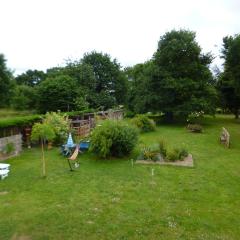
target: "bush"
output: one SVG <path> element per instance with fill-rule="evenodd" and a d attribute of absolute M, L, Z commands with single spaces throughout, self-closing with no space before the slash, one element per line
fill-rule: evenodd
<path fill-rule="evenodd" d="M 141 132 L 147 132 L 154 131 L 156 130 L 156 126 L 155 122 L 147 117 L 148 116 L 142 115 L 137 115 L 136 117 L 132 119 L 132 123 L 138 128 L 139 128 Z"/>
<path fill-rule="evenodd" d="M 102 125 L 98 126 L 93 130 L 91 138 L 91 143 L 90 150 L 98 155 L 103 158 L 111 156 L 115 156 L 120 157 L 128 154 L 132 151 L 136 144 L 138 140 L 138 133 L 137 129 L 132 126 L 130 126 L 125 123 L 121 121 L 117 121 L 105 120 Z"/>

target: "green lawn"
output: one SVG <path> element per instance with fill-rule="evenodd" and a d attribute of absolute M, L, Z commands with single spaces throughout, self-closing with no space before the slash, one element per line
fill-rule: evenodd
<path fill-rule="evenodd" d="M 26 237 L 20 239 L 88 239 L 107 239 L 111 240 L 140 239 L 188 239 L 210 239 L 239 239 L 240 229 L 240 124 L 230 117 L 217 117 L 216 119 L 210 118 L 204 120 L 204 134 L 188 133 L 183 126 L 167 125 L 158 127 L 156 132 L 141 135 L 141 142 L 151 145 L 156 143 L 158 139 L 163 138 L 170 145 L 174 147 L 184 143 L 193 155 L 195 164 L 195 168 L 188 168 L 168 166 L 154 166 L 155 176 L 151 178 L 151 170 L 153 166 L 139 165 L 131 166 L 130 158 L 118 160 L 98 160 L 90 154 L 81 155 L 81 167 L 75 172 L 69 172 L 66 160 L 58 154 L 58 148 L 47 152 L 47 169 L 48 175 L 46 179 L 40 178 L 40 149 L 25 150 L 21 156 L 8 161 L 12 166 L 10 176 L 0 182 L 0 192 L 9 192 L 4 195 L 0 195 L 0 239 L 18 239 L 21 235 Z M 226 149 L 217 142 L 223 125 L 230 131 L 232 142 L 231 149 Z"/>

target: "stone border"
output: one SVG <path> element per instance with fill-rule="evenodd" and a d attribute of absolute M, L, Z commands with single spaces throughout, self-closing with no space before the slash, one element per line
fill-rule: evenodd
<path fill-rule="evenodd" d="M 149 164 L 158 165 L 168 165 L 177 166 L 190 167 L 194 167 L 194 164 L 193 159 L 191 154 L 189 154 L 185 159 L 181 161 L 182 160 L 178 160 L 173 162 L 162 161 L 158 161 L 154 162 L 155 161 L 142 160 L 138 160 L 137 159 L 136 164 L 142 164 L 151 165 Z"/>

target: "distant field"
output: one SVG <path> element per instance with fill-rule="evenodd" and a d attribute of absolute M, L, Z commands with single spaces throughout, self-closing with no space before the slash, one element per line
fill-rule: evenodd
<path fill-rule="evenodd" d="M 19 116 L 24 116 L 33 114 L 33 112 L 29 111 L 19 111 L 11 109 L 0 109 L 0 119 L 12 117 Z"/>

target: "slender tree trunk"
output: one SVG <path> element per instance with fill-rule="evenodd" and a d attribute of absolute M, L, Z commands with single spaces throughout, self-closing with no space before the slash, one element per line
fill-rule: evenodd
<path fill-rule="evenodd" d="M 42 154 L 42 174 L 44 178 L 46 175 L 46 167 L 45 163 L 44 148 L 43 139 L 41 139 Z"/>

